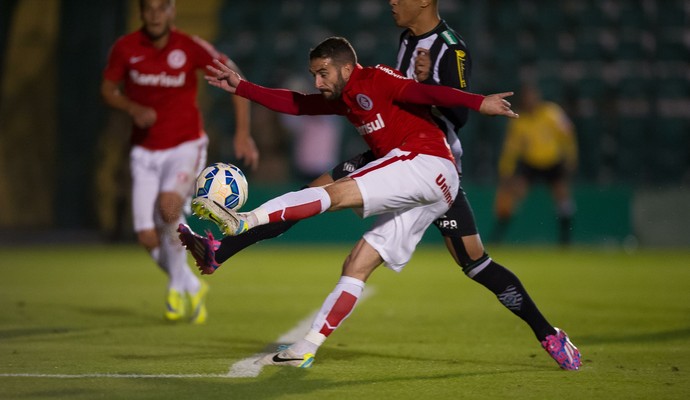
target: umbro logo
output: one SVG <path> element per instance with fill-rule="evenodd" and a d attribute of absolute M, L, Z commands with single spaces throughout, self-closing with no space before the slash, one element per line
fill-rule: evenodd
<path fill-rule="evenodd" d="M 355 165 L 349 162 L 345 162 L 343 166 L 343 170 L 350 173 L 355 171 L 356 169 Z"/>

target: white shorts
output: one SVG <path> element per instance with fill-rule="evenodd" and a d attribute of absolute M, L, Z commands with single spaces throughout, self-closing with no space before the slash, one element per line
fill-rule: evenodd
<path fill-rule="evenodd" d="M 398 272 L 408 263 L 417 245 L 430 224 L 445 213 L 452 203 L 459 189 L 459 179 L 456 167 L 452 161 L 439 157 L 402 151 L 394 149 L 383 157 L 368 164 L 349 175 L 356 181 L 363 198 L 363 217 L 379 215 L 371 229 L 362 236 L 382 257 L 386 266 Z"/>
<path fill-rule="evenodd" d="M 176 192 L 187 202 L 191 197 L 195 179 L 204 167 L 206 163 L 208 139 L 205 133 L 201 138 L 183 143 L 175 147 L 163 150 L 151 150 L 135 145 L 130 152 L 130 168 L 132 179 L 132 206 L 134 230 L 137 232 L 154 228 L 162 223 L 157 206 L 158 195 L 162 192 Z"/>

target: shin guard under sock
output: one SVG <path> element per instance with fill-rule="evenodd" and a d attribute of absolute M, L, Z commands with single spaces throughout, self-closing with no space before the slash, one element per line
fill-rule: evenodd
<path fill-rule="evenodd" d="M 347 318 L 355 306 L 357 301 L 361 295 L 364 287 L 364 282 L 358 279 L 350 277 L 342 276 L 334 289 L 325 300 L 312 325 L 312 329 L 328 337 L 340 324 L 343 320 Z"/>
<path fill-rule="evenodd" d="M 290 349 L 297 354 L 301 355 L 308 353 L 316 354 L 317 350 L 330 334 L 350 315 L 362 293 L 365 283 L 358 279 L 346 276 L 342 276 L 336 286 L 323 303 L 312 324 L 311 329 L 304 338 L 293 344 Z"/>

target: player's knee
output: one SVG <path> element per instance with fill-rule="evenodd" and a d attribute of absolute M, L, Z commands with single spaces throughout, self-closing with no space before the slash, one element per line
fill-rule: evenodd
<path fill-rule="evenodd" d="M 137 238 L 139 243 L 148 251 L 150 251 L 155 248 L 159 246 L 159 239 L 157 234 L 155 230 L 149 229 L 150 230 L 145 230 L 137 232 Z"/>
<path fill-rule="evenodd" d="M 576 207 L 573 201 L 569 199 L 564 200 L 557 203 L 557 212 L 559 216 L 564 217 L 571 217 L 575 212 Z"/>
<path fill-rule="evenodd" d="M 495 215 L 499 218 L 508 218 L 512 215 L 513 207 L 513 202 L 512 197 L 508 194 L 500 191 L 497 195 L 494 206 Z"/>
<path fill-rule="evenodd" d="M 176 222 L 180 219 L 181 215 L 181 210 L 169 209 L 161 209 L 161 215 L 162 219 L 165 224 L 172 224 Z"/>
<path fill-rule="evenodd" d="M 161 217 L 164 223 L 169 224 L 177 222 L 181 216 L 182 210 L 183 201 L 181 197 L 175 193 L 164 193 L 160 195 L 159 205 L 159 209 Z"/>
<path fill-rule="evenodd" d="M 456 260 L 465 273 L 467 273 L 468 268 L 471 269 L 475 263 L 480 262 L 480 263 L 488 257 L 478 234 L 461 237 L 451 238 L 451 242 L 456 256 Z"/>
<path fill-rule="evenodd" d="M 329 204 L 328 210 L 333 211 L 350 208 L 362 207 L 363 201 L 361 193 L 355 181 L 350 178 L 345 178 L 331 185 L 324 187 L 324 195 L 328 197 L 328 199 L 322 197 L 322 204 L 327 201 Z"/>
<path fill-rule="evenodd" d="M 466 275 L 471 277 L 474 275 L 473 271 L 477 268 L 482 266 L 486 264 L 489 259 L 489 255 L 487 253 L 483 252 L 480 256 L 475 259 L 468 259 L 463 263 L 461 265 L 463 271 Z"/>
<path fill-rule="evenodd" d="M 469 261 L 467 262 L 471 263 L 475 262 L 485 256 L 485 250 L 482 243 L 480 236 L 477 234 L 471 236 L 465 237 L 463 239 L 466 257 Z"/>

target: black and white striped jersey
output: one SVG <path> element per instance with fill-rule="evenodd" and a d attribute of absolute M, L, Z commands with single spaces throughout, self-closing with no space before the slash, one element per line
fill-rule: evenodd
<path fill-rule="evenodd" d="M 414 60 L 417 55 L 417 48 L 428 49 L 432 63 L 431 72 L 429 78 L 421 83 L 448 86 L 464 90 L 469 90 L 472 64 L 470 54 L 462 37 L 450 28 L 445 21 L 441 20 L 437 27 L 422 36 L 414 36 L 410 30 L 406 30 L 401 34 L 396 68 L 409 78 L 415 79 L 414 68 Z M 436 122 L 446 134 L 450 146 L 459 168 L 462 149 L 457 133 L 467 120 L 469 110 L 465 108 L 453 108 L 433 107 L 433 115 Z"/>

